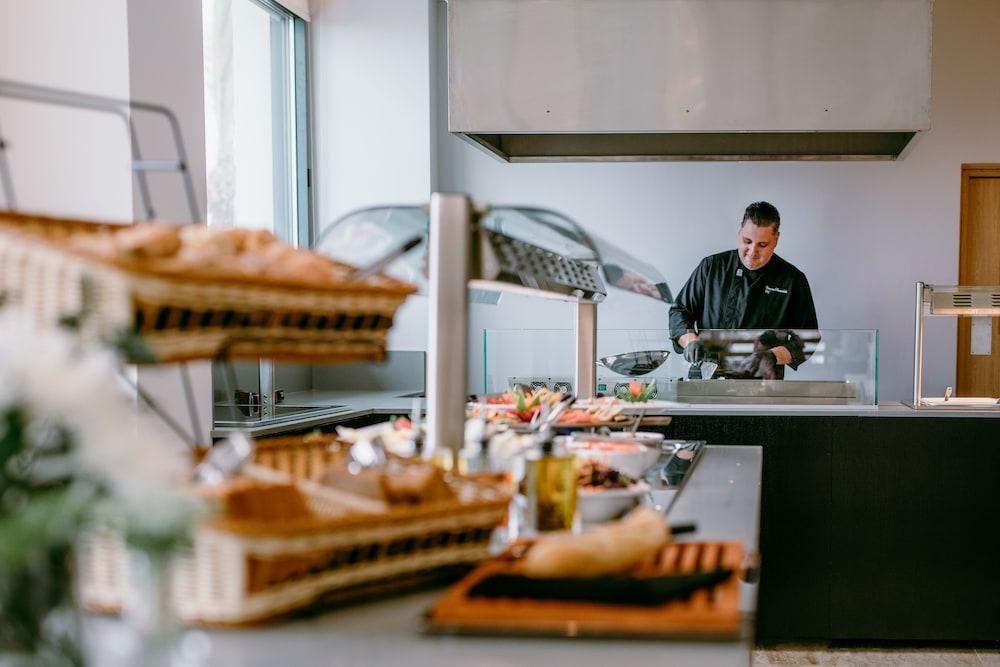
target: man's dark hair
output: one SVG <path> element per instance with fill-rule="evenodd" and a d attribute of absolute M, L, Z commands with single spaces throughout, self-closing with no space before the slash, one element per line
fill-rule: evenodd
<path fill-rule="evenodd" d="M 777 209 L 771 204 L 765 201 L 759 201 L 750 204 L 746 208 L 741 222 L 741 226 L 749 221 L 758 226 L 773 226 L 776 233 L 780 230 L 780 215 Z"/>

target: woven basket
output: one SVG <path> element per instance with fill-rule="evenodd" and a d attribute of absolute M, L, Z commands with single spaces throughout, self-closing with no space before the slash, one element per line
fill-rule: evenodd
<path fill-rule="evenodd" d="M 261 484 L 294 485 L 310 510 L 304 515 L 271 520 L 225 517 L 204 522 L 196 532 L 193 550 L 174 559 L 172 600 L 179 618 L 186 623 L 224 626 L 254 623 L 307 606 L 333 592 L 385 589 L 393 581 L 419 581 L 419 576 L 486 558 L 492 530 L 504 520 L 510 497 L 492 486 L 460 478 L 449 480 L 457 499 L 409 506 L 387 506 L 378 501 L 320 485 L 311 480 L 337 455 L 330 438 L 306 441 L 301 438 L 278 438 L 259 442 L 255 463 L 245 468 L 245 476 Z M 122 538 L 106 531 L 93 531 L 81 545 L 81 599 L 86 608 L 102 611 L 119 609 L 125 582 Z"/>
<path fill-rule="evenodd" d="M 339 362 L 384 359 L 387 336 L 395 311 L 415 288 L 381 275 L 364 281 L 320 284 L 315 281 L 274 280 L 263 277 L 249 277 L 218 269 L 190 268 L 182 272 L 153 267 L 138 261 L 100 259 L 69 245 L 68 239 L 77 234 L 114 233 L 123 226 L 0 212 L 0 288 L 6 300 L 18 304 L 38 326 L 49 326 L 83 311 L 86 290 L 91 307 L 81 331 L 86 337 L 114 341 L 126 336 L 137 336 L 153 356 L 130 361 L 157 363 L 215 357 L 225 351 L 230 357 Z"/>

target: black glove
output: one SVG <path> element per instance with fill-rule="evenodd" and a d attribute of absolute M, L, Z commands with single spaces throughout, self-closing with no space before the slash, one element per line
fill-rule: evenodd
<path fill-rule="evenodd" d="M 683 350 L 684 358 L 688 363 L 697 364 L 703 361 L 705 357 L 705 352 L 704 347 L 700 340 L 695 339 L 688 344 Z"/>
<path fill-rule="evenodd" d="M 751 354 L 743 363 L 739 369 L 739 373 L 745 376 L 770 380 L 778 379 L 777 367 L 778 365 L 775 355 L 769 349 L 761 348 Z"/>
<path fill-rule="evenodd" d="M 769 349 L 782 345 L 788 333 L 784 331 L 766 330 L 755 340 L 754 349 L 756 351 L 762 348 Z"/>

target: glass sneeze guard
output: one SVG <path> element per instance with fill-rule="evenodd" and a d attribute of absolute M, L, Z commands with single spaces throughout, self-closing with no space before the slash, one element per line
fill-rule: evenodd
<path fill-rule="evenodd" d="M 755 342 L 767 330 L 707 330 L 699 334 L 708 352 L 701 379 L 691 379 L 691 365 L 673 351 L 667 329 L 599 329 L 597 343 L 597 394 L 607 396 L 621 395 L 632 379 L 645 385 L 656 380 L 655 399 L 694 404 L 755 404 L 876 406 L 877 402 L 877 364 L 878 332 L 874 330 L 840 330 L 796 331 L 803 342 L 805 361 L 795 370 L 787 367 L 782 381 L 747 377 L 739 371 L 754 348 Z M 483 392 L 500 393 L 515 385 L 537 388 L 544 386 L 554 390 L 572 391 L 573 369 L 572 331 L 568 329 L 488 329 L 483 331 Z M 652 363 L 636 367 L 637 374 L 618 373 L 609 366 L 622 369 L 614 360 L 637 352 L 668 353 L 664 355 L 640 355 L 642 360 L 655 359 Z M 643 373 L 663 357 L 667 358 L 654 368 Z"/>
<path fill-rule="evenodd" d="M 586 273 L 585 267 L 600 268 L 600 273 L 578 286 L 588 293 L 581 297 L 601 301 L 606 293 L 605 285 L 629 291 L 667 303 L 672 302 L 672 295 L 662 274 L 654 268 L 604 240 L 589 234 L 569 218 L 551 210 L 522 206 L 490 206 L 477 213 L 478 226 L 485 236 L 500 266 L 490 266 L 488 260 L 472 271 L 471 279 L 495 279 L 510 286 L 520 285 L 539 289 L 552 288 L 568 297 L 574 295 L 560 285 L 585 276 L 573 275 L 574 270 Z M 315 246 L 317 251 L 339 261 L 363 267 L 376 261 L 415 238 L 427 239 L 431 213 L 425 205 L 371 207 L 352 212 L 322 229 Z M 416 285 L 425 293 L 427 286 L 427 247 L 425 243 L 388 264 L 385 273 Z M 507 254 L 512 243 L 515 252 Z"/>
<path fill-rule="evenodd" d="M 393 275 L 393 265 L 421 246 L 421 268 L 426 269 L 428 304 L 428 357 L 427 370 L 428 421 L 427 450 L 446 447 L 457 453 L 463 443 L 468 357 L 468 311 L 469 289 L 512 292 L 576 303 L 574 348 L 576 361 L 573 373 L 579 397 L 593 398 L 595 385 L 594 366 L 597 324 L 597 304 L 605 299 L 608 285 L 640 294 L 666 304 L 672 300 L 664 278 L 653 268 L 608 245 L 599 244 L 576 223 L 557 212 L 537 208 L 510 206 L 476 207 L 467 195 L 456 193 L 433 193 L 428 207 L 403 207 L 420 217 L 427 216 L 426 237 L 415 243 L 413 238 L 396 238 L 395 247 L 374 265 Z M 353 235 L 352 228 L 372 224 L 373 217 L 390 215 L 394 207 L 378 207 L 349 214 L 322 230 L 314 249 L 337 260 L 358 265 L 358 256 L 344 256 L 344 249 L 325 240 Z M 601 248 L 610 254 L 603 258 Z"/>

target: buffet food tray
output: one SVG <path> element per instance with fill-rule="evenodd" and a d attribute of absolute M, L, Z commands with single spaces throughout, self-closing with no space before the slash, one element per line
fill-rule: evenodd
<path fill-rule="evenodd" d="M 36 326 L 50 326 L 75 319 L 84 337 L 122 346 L 133 363 L 154 363 L 209 358 L 224 354 L 231 357 L 336 362 L 382 359 L 394 312 L 415 288 L 382 275 L 358 281 L 350 280 L 353 268 L 291 248 L 295 260 L 309 259 L 343 278 L 338 280 L 316 280 L 308 269 L 296 273 L 292 266 L 279 277 L 229 269 L 225 264 L 172 262 L 122 257 L 110 258 L 88 250 L 81 238 L 113 238 L 131 226 L 0 212 L 0 293 L 7 304 L 20 308 Z M 119 345 L 128 339 L 133 345 Z"/>
<path fill-rule="evenodd" d="M 844 381 L 792 380 L 731 379 L 715 378 L 708 380 L 695 380 L 667 381 L 659 384 L 658 398 L 670 400 L 689 400 L 701 398 L 710 399 L 714 401 L 722 399 L 737 399 L 744 401 L 779 399 L 792 399 L 804 402 L 813 401 L 826 402 L 849 401 L 856 398 L 857 390 L 853 383 Z"/>
<path fill-rule="evenodd" d="M 738 639 L 742 632 L 739 581 L 736 575 L 742 563 L 743 548 L 740 542 L 675 542 L 664 547 L 654 564 L 636 572 L 636 577 L 709 572 L 721 568 L 733 569 L 734 575 L 711 588 L 696 591 L 689 598 L 676 600 L 657 606 L 637 606 L 571 601 L 470 597 L 468 592 L 480 581 L 495 574 L 516 573 L 516 561 L 499 559 L 485 562 L 447 591 L 426 614 L 428 632 L 487 635 L 559 636 Z"/>

